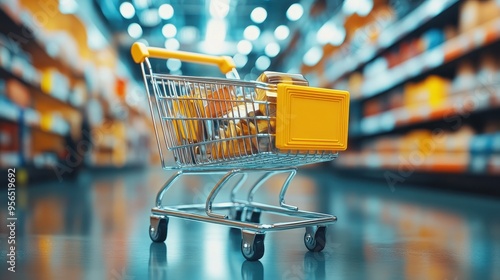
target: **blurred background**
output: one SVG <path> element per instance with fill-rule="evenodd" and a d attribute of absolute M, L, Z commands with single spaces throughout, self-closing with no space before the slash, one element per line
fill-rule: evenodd
<path fill-rule="evenodd" d="M 90 273 L 74 269 L 83 276 L 125 279 L 130 275 L 142 278 L 141 263 L 131 264 L 132 252 L 127 260 L 107 254 L 130 243 L 124 250 L 147 248 L 142 259 L 151 279 L 165 272 L 155 261 L 164 249 L 150 249 L 145 225 L 157 190 L 169 175 L 161 168 L 140 67 L 131 60 L 130 49 L 133 42 L 139 41 L 149 46 L 233 57 L 241 77 L 253 81 L 265 70 L 304 74 L 311 86 L 348 90 L 350 94 L 349 148 L 332 162 L 301 169 L 299 183 L 311 188 L 295 194 L 297 204 L 303 203 L 303 197 L 312 197 L 306 203 L 309 209 L 330 212 L 353 219 L 352 228 L 340 221 L 334 232 L 342 241 L 335 241 L 321 261 L 312 260 L 321 270 L 312 270 L 304 263 L 312 261 L 299 250 L 273 269 L 266 266 L 278 257 L 276 248 L 289 248 L 287 241 L 275 239 L 279 246 L 270 248 L 270 258 L 263 258 L 264 271 L 272 277 L 310 279 L 311 273 L 320 279 L 325 275 L 324 265 L 349 255 L 337 276 L 347 278 L 357 269 L 354 259 L 367 262 L 359 277 L 369 277 L 373 263 L 387 269 L 400 262 L 417 263 L 401 272 L 399 279 L 415 275 L 423 279 L 499 278 L 498 263 L 500 227 L 497 217 L 500 171 L 500 0 L 295 0 L 291 1 L 249 0 L 0 0 L 0 169 L 16 168 L 20 214 L 27 219 L 18 230 L 27 236 L 21 248 L 37 247 L 36 253 L 26 253 L 27 267 L 44 270 L 47 280 L 56 274 L 54 263 L 39 262 L 40 258 L 62 260 L 74 250 L 84 252 L 78 257 L 86 261 L 102 251 L 91 240 L 104 241 L 102 259 L 110 258 L 104 269 L 97 260 L 89 261 Z M 178 75 L 223 77 L 216 68 L 191 64 L 172 59 L 154 65 L 156 71 Z M 408 254 L 406 259 L 383 263 L 386 247 L 393 254 Z M 178 277 L 205 261 L 195 257 L 195 263 L 175 270 Z M 53 254 L 51 243 L 64 243 L 63 254 Z M 127 225 L 128 219 L 140 221 L 138 230 Z M 241 267 L 241 275 L 263 267 Z M 184 182 L 189 186 L 205 185 L 205 180 Z M 445 232 L 461 231 L 451 242 Z M 142 214 L 127 216 L 128 205 Z M 195 228 L 194 238 L 202 237 L 204 228 Z M 217 277 L 232 277 L 234 267 Z M 78 241 L 65 238 L 73 235 L 89 237 Z M 187 255 L 174 255 L 174 265 Z M 353 256 L 347 248 L 351 245 L 358 249 Z M 413 217 L 407 221 L 397 212 Z M 204 263 L 209 276 L 211 264 Z M 174 235 L 182 237 L 182 227 Z M 208 245 L 203 252 L 214 250 Z"/>

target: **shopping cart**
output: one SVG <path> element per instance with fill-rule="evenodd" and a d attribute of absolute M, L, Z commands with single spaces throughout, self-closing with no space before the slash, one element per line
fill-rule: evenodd
<path fill-rule="evenodd" d="M 148 47 L 141 43 L 135 43 L 130 50 L 135 63 L 140 63 L 147 94 L 162 166 L 166 170 L 178 170 L 163 184 L 156 197 L 156 206 L 151 210 L 149 234 L 153 242 L 165 242 L 167 235 L 169 216 L 219 224 L 241 229 L 242 236 L 241 251 L 246 260 L 258 260 L 264 255 L 264 238 L 266 232 L 299 228 L 305 228 L 304 244 L 311 251 L 322 251 L 325 246 L 326 225 L 335 222 L 337 218 L 331 215 L 306 211 L 285 203 L 285 196 L 290 183 L 297 171 L 296 166 L 333 160 L 347 145 L 349 92 L 323 89 L 288 83 L 273 84 L 254 81 L 240 81 L 231 57 L 220 57 Z M 204 204 L 165 206 L 162 201 L 166 193 L 182 175 L 218 174 L 222 176 L 207 196 Z M 217 65 L 227 78 L 206 78 L 161 74 L 154 72 L 149 58 L 162 59 L 177 59 L 189 62 Z M 283 173 L 288 174 L 279 193 L 277 206 L 254 201 L 254 196 L 262 185 L 272 176 Z M 250 184 L 245 199 L 239 199 L 237 195 L 249 176 L 258 173 L 264 174 L 254 183 Z M 292 217 L 286 221 L 267 223 L 260 223 L 261 212 Z M 230 197 L 227 202 L 213 202 L 223 187 L 230 188 Z"/>

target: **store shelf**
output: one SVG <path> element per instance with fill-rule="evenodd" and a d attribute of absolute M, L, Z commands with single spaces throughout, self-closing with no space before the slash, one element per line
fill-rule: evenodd
<path fill-rule="evenodd" d="M 500 39 L 500 19 L 496 19 L 468 32 L 462 34 L 429 51 L 419 55 L 375 76 L 366 79 L 363 83 L 361 90 L 362 98 L 369 98 L 385 92 L 405 82 L 455 60 L 479 48 L 484 47 Z"/>
<path fill-rule="evenodd" d="M 351 169 L 390 170 L 406 174 L 410 174 L 417 171 L 420 172 L 455 174 L 476 174 L 500 176 L 500 154 L 474 156 L 466 153 L 438 153 L 427 156 L 421 161 L 412 160 L 408 155 L 404 155 L 398 152 L 388 152 L 384 153 L 378 152 L 347 152 L 341 155 L 342 159 L 334 163 L 336 167 Z M 476 164 L 480 167 L 474 167 Z M 479 164 L 475 163 L 480 161 Z"/>
<path fill-rule="evenodd" d="M 388 152 L 384 153 L 378 152 L 366 152 L 362 153 L 347 153 L 343 155 L 343 160 L 338 163 L 341 167 L 358 168 L 381 169 L 395 170 L 402 169 L 407 170 L 411 169 L 413 170 L 437 172 L 456 173 L 462 173 L 467 172 L 468 166 L 463 160 L 463 154 L 452 154 L 432 155 L 425 157 L 425 160 L 412 164 L 405 156 L 398 152 Z"/>
<path fill-rule="evenodd" d="M 372 60 L 384 50 L 394 45 L 406 36 L 417 29 L 428 21 L 442 13 L 458 2 L 458 0 L 445 0 L 441 1 L 425 1 L 416 9 L 410 14 L 400 20 L 393 23 L 380 34 L 375 44 L 368 47 L 364 47 L 352 54 L 347 56 L 340 54 L 333 57 L 328 64 L 325 73 L 325 78 L 326 84 L 330 84 L 338 80 L 348 74 L 359 69 L 367 63 Z"/>
<path fill-rule="evenodd" d="M 75 69 L 63 61 L 56 57 L 51 56 L 47 51 L 47 48 L 41 40 L 41 39 L 37 37 L 37 32 L 22 23 L 15 20 L 9 13 L 5 11 L 0 3 L 0 17 L 2 20 L 2 24 L 0 24 L 0 33 L 6 34 L 13 44 L 17 45 L 23 49 L 36 54 L 37 61 L 44 67 L 56 67 L 64 73 L 70 73 L 75 78 L 83 78 L 83 72 L 77 69 Z"/>
<path fill-rule="evenodd" d="M 496 82 L 469 90 L 449 94 L 447 101 L 441 105 L 433 108 L 426 104 L 422 104 L 416 107 L 410 109 L 403 107 L 394 109 L 375 115 L 363 118 L 360 123 L 360 133 L 349 135 L 353 139 L 361 137 L 372 136 L 382 133 L 389 132 L 395 129 L 411 125 L 424 123 L 464 114 L 470 115 L 489 110 L 500 108 L 500 82 Z"/>
<path fill-rule="evenodd" d="M 35 94 L 42 97 L 43 98 L 48 100 L 48 102 L 54 102 L 58 104 L 66 107 L 71 110 L 75 111 L 79 110 L 79 109 L 71 104 L 64 101 L 44 92 L 43 91 L 39 84 L 35 84 L 28 81 L 16 74 L 2 67 L 0 67 L 0 77 L 12 78 L 20 82 L 29 88 L 31 93 Z"/>
<path fill-rule="evenodd" d="M 6 120 L 15 123 L 19 122 L 22 109 L 14 104 L 10 103 L 5 103 L 5 101 L 0 100 L 0 119 Z M 47 133 L 59 136 L 66 136 L 68 133 L 63 133 L 57 130 L 53 130 L 47 129 L 42 128 L 39 122 L 34 121 L 30 121 L 24 125 L 26 125 L 31 128 L 37 130 L 41 132 Z M 40 113 L 31 108 L 28 108 L 24 111 L 28 110 L 34 114 L 38 114 Z"/>

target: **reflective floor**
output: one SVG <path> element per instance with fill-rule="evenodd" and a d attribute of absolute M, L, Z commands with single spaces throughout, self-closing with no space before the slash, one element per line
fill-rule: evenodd
<path fill-rule="evenodd" d="M 306 210 L 317 210 L 337 215 L 338 222 L 328 227 L 326 249 L 320 253 L 308 253 L 303 243 L 304 229 L 267 233 L 265 241 L 265 256 L 258 262 L 247 262 L 240 253 L 240 233 L 226 227 L 170 218 L 167 243 L 152 244 L 148 236 L 149 214 L 158 188 L 169 174 L 157 169 L 149 170 L 93 174 L 85 173 L 76 181 L 65 180 L 61 183 L 48 183 L 17 188 L 16 273 L 7 272 L 7 226 L 0 226 L 0 248 L 2 261 L 0 279 L 275 279 L 500 279 L 500 200 L 481 197 L 403 186 L 392 191 L 385 183 L 337 177 L 326 172 L 302 170 L 293 181 L 287 196 L 287 203 L 297 205 Z M 165 202 L 184 203 L 201 202 L 215 182 L 217 175 L 201 177 L 186 177 Z M 278 176 L 261 189 L 256 200 L 276 203 L 282 177 Z M 1 195 L 0 219 L 7 223 L 6 195 Z M 263 215 L 262 219 L 269 222 L 272 217 Z"/>

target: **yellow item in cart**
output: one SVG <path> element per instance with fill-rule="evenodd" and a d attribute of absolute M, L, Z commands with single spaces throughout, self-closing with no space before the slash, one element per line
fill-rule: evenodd
<path fill-rule="evenodd" d="M 192 98 L 200 95 L 195 93 L 194 97 L 190 95 L 186 96 L 181 96 L 173 98 L 172 105 L 172 112 L 167 112 L 173 116 L 172 122 L 179 143 L 191 143 L 200 141 L 203 137 L 203 123 L 200 119 L 205 116 L 204 107 L 201 99 Z"/>
<path fill-rule="evenodd" d="M 216 144 L 212 145 L 211 154 L 214 159 L 219 159 L 237 156 L 248 155 L 257 152 L 257 131 L 254 124 L 250 120 L 255 116 L 255 112 L 258 111 L 255 104 L 249 103 L 250 104 L 236 106 L 226 115 L 221 118 L 228 120 L 227 125 L 219 129 L 218 134 L 218 140 L 224 140 L 222 141 L 217 141 Z"/>
<path fill-rule="evenodd" d="M 180 143 L 185 143 L 186 140 L 189 143 L 198 142 L 203 138 L 204 128 L 202 118 L 211 118 L 220 117 L 232 110 L 236 99 L 233 88 L 225 87 L 212 92 L 209 88 L 204 89 L 196 88 L 188 95 L 183 96 L 173 97 L 172 108 L 173 112 L 170 112 L 176 116 L 173 122 L 174 128 L 177 133 L 177 138 Z"/>
<path fill-rule="evenodd" d="M 224 128 L 219 128 L 218 132 L 220 141 L 218 141 L 212 145 L 211 153 L 213 159 L 226 159 L 239 156 L 249 155 L 255 153 L 256 149 L 253 145 L 249 137 L 244 135 L 242 129 L 242 124 L 236 124 L 232 121 L 229 121 L 228 127 Z"/>

